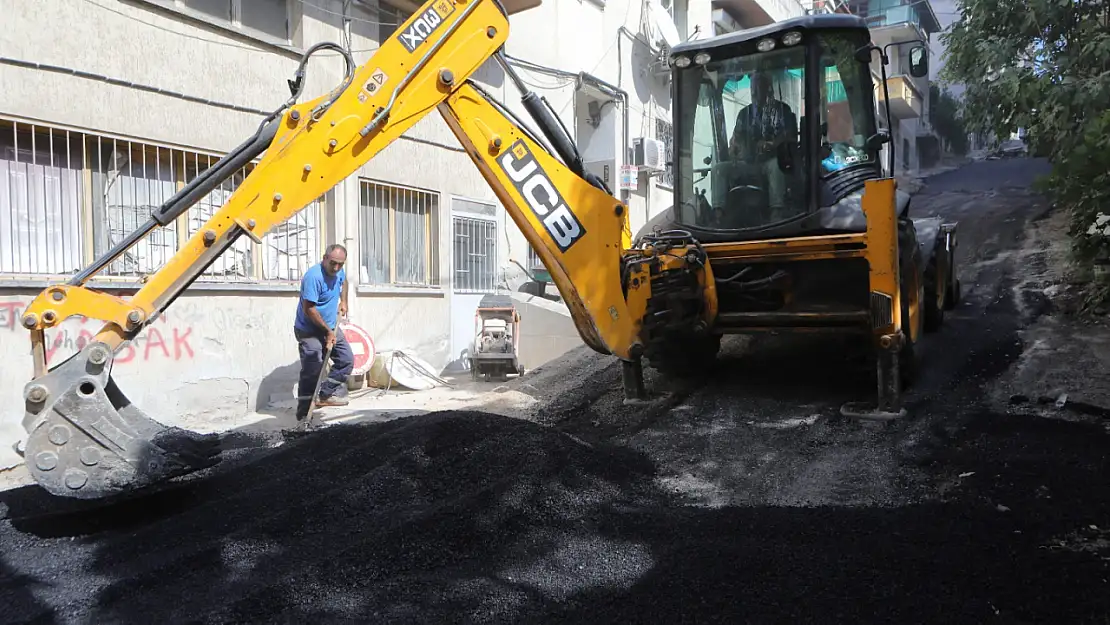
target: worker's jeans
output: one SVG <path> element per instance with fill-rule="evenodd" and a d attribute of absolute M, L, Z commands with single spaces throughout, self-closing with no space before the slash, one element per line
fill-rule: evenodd
<path fill-rule="evenodd" d="M 324 363 L 323 361 L 326 350 L 326 335 L 322 333 L 311 334 L 294 329 L 294 333 L 298 341 L 301 370 L 298 386 L 298 398 L 302 407 L 306 411 Z M 321 382 L 319 397 L 326 398 L 333 396 L 341 389 L 346 389 L 347 378 L 353 369 L 353 353 L 342 331 L 337 331 L 335 344 L 330 357 L 332 367 L 327 378 Z"/>

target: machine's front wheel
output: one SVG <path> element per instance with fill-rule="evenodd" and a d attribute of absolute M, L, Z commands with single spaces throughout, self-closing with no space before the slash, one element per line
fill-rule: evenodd
<path fill-rule="evenodd" d="M 946 299 L 946 304 L 945 308 L 949 310 L 953 309 L 960 303 L 962 295 L 962 286 L 960 280 L 955 276 L 953 270 L 953 274 L 950 279 Z"/>
<path fill-rule="evenodd" d="M 943 325 L 945 318 L 945 311 L 953 308 L 959 296 L 959 285 L 955 275 L 954 257 L 948 255 L 943 272 L 940 261 L 942 254 L 949 254 L 945 242 L 946 233 L 942 232 L 938 235 L 935 247 L 927 266 L 924 277 L 926 298 L 924 304 L 924 330 L 931 333 L 938 331 Z"/>

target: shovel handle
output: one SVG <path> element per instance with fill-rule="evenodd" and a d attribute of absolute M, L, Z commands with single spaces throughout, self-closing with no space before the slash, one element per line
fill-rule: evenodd
<path fill-rule="evenodd" d="M 323 381 L 330 372 L 330 355 L 334 347 L 334 341 L 331 345 L 327 346 L 323 359 L 321 370 L 317 380 L 308 411 L 309 415 L 315 410 L 317 404 L 319 391 Z M 338 326 L 338 322 L 335 330 L 339 331 Z"/>

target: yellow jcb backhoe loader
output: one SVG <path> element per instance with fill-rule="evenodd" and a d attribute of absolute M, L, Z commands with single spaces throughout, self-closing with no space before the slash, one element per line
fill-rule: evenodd
<path fill-rule="evenodd" d="M 917 78 L 928 74 L 928 52 L 922 40 L 894 42 L 881 49 L 871 44 L 864 20 L 853 15 L 833 14 L 805 17 L 675 46 L 670 57 L 675 68 L 672 113 L 676 135 L 674 205 L 648 222 L 635 239 L 666 247 L 684 247 L 693 253 L 682 260 L 665 259 L 649 270 L 651 294 L 639 334 L 646 358 L 655 369 L 674 375 L 700 374 L 717 355 L 722 334 L 829 333 L 862 337 L 861 346 L 874 345 L 878 374 L 878 406 L 847 403 L 841 410 L 846 416 L 885 420 L 902 416 L 900 390 L 913 381 L 918 366 L 915 347 L 924 333 L 938 330 L 961 294 L 955 271 L 956 225 L 936 217 L 910 218 L 910 194 L 897 190 L 892 133 L 877 128 L 870 63 L 879 51 L 882 101 L 891 120 L 886 71 L 888 48 L 908 46 L 909 74 Z M 889 143 L 887 172 L 881 168 L 880 147 Z"/>
<path fill-rule="evenodd" d="M 830 203 L 867 214 L 866 227 L 850 220 L 849 232 L 819 241 L 779 229 L 783 254 L 804 254 L 869 261 L 847 302 L 860 310 L 837 317 L 862 324 L 883 348 L 902 346 L 903 272 L 912 267 L 910 317 L 920 318 L 923 257 L 914 241 L 913 225 L 895 213 L 895 183 L 874 167 L 884 134 L 874 132 L 874 101 L 867 67 L 873 50 L 864 22 L 852 17 L 815 16 L 681 46 L 674 51 L 679 136 L 676 149 L 678 222 L 687 228 L 652 233 L 629 245 L 626 208 L 598 178 L 586 172 L 576 147 L 543 99 L 530 92 L 502 55 L 512 13 L 537 7 L 541 0 L 429 0 L 359 68 L 337 44 L 323 43 L 308 49 L 291 84 L 293 96 L 263 121 L 255 134 L 159 207 L 144 226 L 67 282 L 48 287 L 28 306 L 20 323 L 30 332 L 35 376 L 25 387 L 25 460 L 34 480 L 54 495 L 90 499 L 124 494 L 219 462 L 219 438 L 163 425 L 132 405 L 110 377 L 115 354 L 161 314 L 239 236 L 257 240 L 358 169 L 435 107 L 540 257 L 567 304 L 583 341 L 595 351 L 622 359 L 627 399 L 644 399 L 641 356 L 664 354 L 689 362 L 675 336 L 713 336 L 736 323 L 728 315 L 739 314 L 726 285 L 737 284 L 742 292 L 775 283 L 733 268 L 771 249 L 768 242 L 746 243 L 696 216 L 704 207 L 728 221 L 761 209 L 757 200 L 734 194 L 723 143 L 712 145 L 710 197 L 694 191 L 693 149 L 719 137 L 725 118 L 714 113 L 713 136 L 706 135 L 694 106 L 722 107 L 712 93 L 730 71 L 765 65 L 804 69 L 805 115 L 818 114 L 818 73 L 830 63 L 853 82 L 847 90 L 855 133 L 847 145 L 856 161 L 829 178 L 821 177 L 815 157 L 821 138 L 817 124 L 787 142 L 802 196 L 790 206 L 814 213 Z M 261 155 L 259 163 L 222 208 L 129 300 L 91 289 L 87 282 L 145 235 L 168 224 L 241 167 Z M 105 322 L 92 340 L 64 362 L 47 363 L 43 332 L 74 315 Z M 522 94 L 523 105 L 540 130 L 538 134 L 468 78 L 492 55 Z M 330 94 L 298 104 L 308 58 L 323 48 L 341 53 L 346 61 L 345 80 Z M 686 344 L 695 360 L 715 356 L 705 341 Z"/>

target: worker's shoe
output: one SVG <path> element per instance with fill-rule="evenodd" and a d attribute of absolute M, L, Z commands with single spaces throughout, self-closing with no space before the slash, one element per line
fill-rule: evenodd
<path fill-rule="evenodd" d="M 316 405 L 321 407 L 326 406 L 345 406 L 349 404 L 349 400 L 345 397 L 342 397 L 338 395 L 327 396 L 327 397 L 322 396 L 317 400 Z"/>

